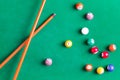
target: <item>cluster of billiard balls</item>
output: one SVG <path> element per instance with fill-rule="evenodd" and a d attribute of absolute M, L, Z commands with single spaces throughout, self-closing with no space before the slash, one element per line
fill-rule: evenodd
<path fill-rule="evenodd" d="M 99 50 L 97 46 L 93 46 L 90 50 L 90 51 L 92 54 L 96 54 L 100 51 Z M 112 52 L 116 50 L 116 45 L 115 44 L 111 44 L 108 46 L 108 50 Z M 104 59 L 109 57 L 109 52 L 108 51 L 104 51 L 101 53 L 101 57 L 104 58 Z"/>
<path fill-rule="evenodd" d="M 90 51 L 92 54 L 97 54 L 99 51 L 98 47 L 95 46 L 91 48 Z M 96 70 L 97 74 L 103 74 L 105 70 L 103 67 L 98 67 Z M 71 40 L 67 40 L 66 42 L 65 40 L 65 44 L 66 48 L 68 48 L 72 47 L 72 41 Z M 110 49 L 108 50 L 112 52 L 116 50 L 116 45 L 115 44 L 110 44 L 112 45 L 109 45 L 108 49 Z M 112 72 L 114 69 L 114 65 L 110 64 L 108 66 L 107 64 L 106 70 L 110 72 Z M 108 58 L 109 54 L 108 51 L 104 51 L 101 53 L 101 57 L 104 58 Z M 93 67 L 92 64 L 86 64 L 85 69 L 87 71 L 92 71 Z M 87 42 L 87 44 L 92 45 L 95 43 L 94 39 L 88 39 Z"/>
<path fill-rule="evenodd" d="M 95 40 L 92 38 L 91 38 L 86 41 L 88 45 L 92 46 L 94 47 L 91 48 L 90 51 L 92 54 L 97 54 L 99 51 L 98 47 L 96 46 L 93 46 L 95 43 Z M 81 32 L 83 35 L 87 35 L 89 33 L 89 29 L 87 27 L 83 27 L 81 30 Z M 111 44 L 108 46 L 108 50 L 112 52 L 116 50 L 116 45 L 115 44 Z M 92 20 L 94 17 L 93 13 L 90 12 L 86 14 L 86 19 L 88 20 Z M 98 67 L 96 70 L 97 73 L 99 74 L 103 74 L 105 70 L 106 69 L 102 67 Z M 65 43 L 65 47 L 68 48 L 72 47 L 72 41 L 70 40 L 66 40 Z M 108 58 L 109 56 L 109 52 L 108 51 L 104 51 L 101 53 L 101 57 L 104 58 Z M 107 64 L 106 70 L 110 72 L 112 72 L 114 69 L 114 65 L 110 64 L 108 66 Z M 87 71 L 92 71 L 93 67 L 92 64 L 86 64 L 85 69 Z M 82 10 L 83 8 L 83 4 L 81 3 L 77 3 L 75 6 L 76 9 L 78 10 Z"/>
<path fill-rule="evenodd" d="M 95 46 L 91 48 L 90 51 L 92 54 L 97 54 L 99 52 L 98 47 Z M 96 70 L 96 73 L 99 74 L 103 74 L 105 70 L 106 69 L 102 67 L 98 67 Z M 65 44 L 66 48 L 68 48 L 72 47 L 72 41 L 71 40 L 67 40 L 66 42 L 65 40 Z M 108 49 L 110 49 L 108 50 L 112 52 L 116 50 L 116 45 L 115 44 L 110 44 L 112 45 L 109 45 Z M 110 72 L 112 72 L 114 69 L 114 65 L 110 64 L 108 66 L 107 64 L 106 70 Z M 108 58 L 109 54 L 108 51 L 104 51 L 101 53 L 101 57 L 104 58 Z M 86 64 L 85 69 L 87 71 L 92 71 L 93 67 L 92 64 Z M 92 44 L 93 46 L 94 42 L 95 44 L 94 39 L 88 39 L 87 44 L 91 45 Z"/>
<path fill-rule="evenodd" d="M 105 72 L 105 68 L 108 72 L 110 72 L 114 71 L 114 65 L 110 64 L 109 65 L 108 64 L 106 68 L 100 67 L 97 68 L 96 71 L 97 74 L 103 74 Z M 88 64 L 85 66 L 85 70 L 88 71 L 92 71 L 93 69 L 93 68 L 92 64 Z"/>
<path fill-rule="evenodd" d="M 98 47 L 94 46 L 90 49 L 90 52 L 93 54 L 97 54 L 99 51 Z M 108 50 L 112 52 L 116 50 L 116 45 L 115 44 L 111 44 L 108 46 Z M 99 67 L 96 69 L 96 73 L 99 74 L 103 74 L 105 70 L 103 67 Z M 109 57 L 109 52 L 108 51 L 104 51 L 101 53 L 101 57 L 104 58 L 104 59 Z M 107 64 L 106 70 L 110 72 L 112 72 L 114 69 L 114 65 L 110 64 L 108 66 Z M 88 71 L 92 71 L 93 68 L 91 64 L 88 64 L 85 66 L 85 70 Z M 94 40 L 95 39 L 88 39 L 87 44 L 92 45 L 95 43 Z"/>
<path fill-rule="evenodd" d="M 110 72 L 112 72 L 114 69 L 114 65 L 110 64 L 109 65 L 108 64 L 106 68 L 100 67 L 97 68 L 96 71 L 97 74 L 103 74 L 105 70 L 105 69 Z M 90 51 L 92 54 L 96 54 L 100 51 L 99 50 L 97 46 L 93 46 L 90 50 Z M 87 35 L 89 33 L 89 29 L 87 27 L 83 27 L 81 30 L 81 32 L 83 35 Z M 46 58 L 44 62 L 46 66 L 51 66 L 52 64 L 52 59 L 50 58 Z M 86 19 L 88 20 L 92 20 L 94 17 L 93 13 L 90 12 L 86 14 Z M 65 47 L 68 48 L 72 47 L 72 41 L 70 40 L 66 40 L 65 43 Z M 108 49 L 110 49 L 108 50 L 112 52 L 116 50 L 116 45 L 115 44 L 110 44 L 112 45 L 109 45 Z M 104 58 L 108 58 L 109 54 L 109 52 L 108 51 L 104 51 L 101 53 L 101 57 Z M 93 45 L 95 44 L 95 40 L 92 38 L 91 38 L 87 40 L 87 44 L 92 46 Z M 92 64 L 86 64 L 85 69 L 87 71 L 92 71 L 93 69 L 93 68 Z M 77 3 L 75 6 L 76 9 L 78 10 L 82 10 L 83 8 L 83 4 L 81 3 Z"/>

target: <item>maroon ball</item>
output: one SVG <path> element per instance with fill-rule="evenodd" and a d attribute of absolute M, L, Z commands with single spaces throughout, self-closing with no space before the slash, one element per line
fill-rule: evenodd
<path fill-rule="evenodd" d="M 97 46 L 93 46 L 95 47 L 92 47 L 90 51 L 91 51 L 92 55 L 93 54 L 99 53 L 97 52 L 99 51 Z"/>
<path fill-rule="evenodd" d="M 108 58 L 109 56 L 109 52 L 107 51 L 105 51 L 101 53 L 101 57 L 104 58 Z"/>

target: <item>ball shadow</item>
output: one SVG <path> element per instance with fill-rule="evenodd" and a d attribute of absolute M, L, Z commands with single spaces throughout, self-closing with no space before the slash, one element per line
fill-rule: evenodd
<path fill-rule="evenodd" d="M 87 43 L 87 38 L 84 42 L 85 45 L 89 45 Z"/>
<path fill-rule="evenodd" d="M 96 67 L 95 70 L 93 72 L 94 74 L 98 73 L 96 72 L 97 68 Z"/>
<path fill-rule="evenodd" d="M 65 46 L 65 42 L 62 42 L 62 46 Z"/>
<path fill-rule="evenodd" d="M 78 32 L 81 36 L 82 35 L 81 30 L 83 29 L 79 29 Z"/>
<path fill-rule="evenodd" d="M 109 46 L 108 47 L 107 45 L 106 50 L 109 51 Z"/>
<path fill-rule="evenodd" d="M 84 14 L 83 17 L 86 21 L 86 14 Z"/>
<path fill-rule="evenodd" d="M 82 70 L 85 71 L 85 66 L 84 67 L 83 65 Z"/>
<path fill-rule="evenodd" d="M 40 63 L 43 65 L 45 65 L 45 59 Z"/>

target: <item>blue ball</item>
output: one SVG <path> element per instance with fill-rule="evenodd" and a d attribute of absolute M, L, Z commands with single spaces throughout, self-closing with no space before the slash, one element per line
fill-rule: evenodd
<path fill-rule="evenodd" d="M 112 72 L 114 69 L 114 65 L 110 64 L 107 66 L 107 70 L 110 72 Z"/>

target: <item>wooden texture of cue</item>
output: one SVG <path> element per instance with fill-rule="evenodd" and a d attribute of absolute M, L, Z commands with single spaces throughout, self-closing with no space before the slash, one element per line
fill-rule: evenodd
<path fill-rule="evenodd" d="M 9 62 L 18 52 L 18 51 L 22 50 L 21 49 L 25 44 L 26 42 L 27 44 L 28 39 L 28 37 L 21 45 L 8 56 L 0 65 L 0 70 L 7 62 L 8 64 L 8 60 Z M 42 29 L 43 28 L 53 19 L 56 14 L 52 14 L 49 18 L 44 21 L 46 22 L 42 22 L 44 23 L 40 26 L 39 26 L 38 30 L 37 28 L 33 35 L 32 37 L 34 37 L 37 33 L 41 31 Z"/>
<path fill-rule="evenodd" d="M 18 47 L 18 48 L 13 51 L 0 65 L 0 70 L 7 62 L 8 64 L 8 60 L 9 62 L 21 49 L 25 44 L 27 42 L 28 38 L 19 46 Z M 39 27 L 35 32 L 34 31 L 33 38 L 39 31 L 43 30 L 41 29 L 45 27 L 43 26 L 45 26 L 53 19 L 56 14 L 52 14 L 48 19 L 46 19 L 44 23 L 40 26 Z"/>
<path fill-rule="evenodd" d="M 28 39 L 25 46 L 24 50 L 20 59 L 20 61 L 17 68 L 13 78 L 13 80 L 16 80 L 20 71 L 22 64 L 24 60 L 29 47 L 30 43 L 32 39 L 32 37 L 33 35 L 39 20 L 41 14 L 46 1 L 47 0 L 43 0 L 42 4 L 39 11 L 33 26 Z"/>

